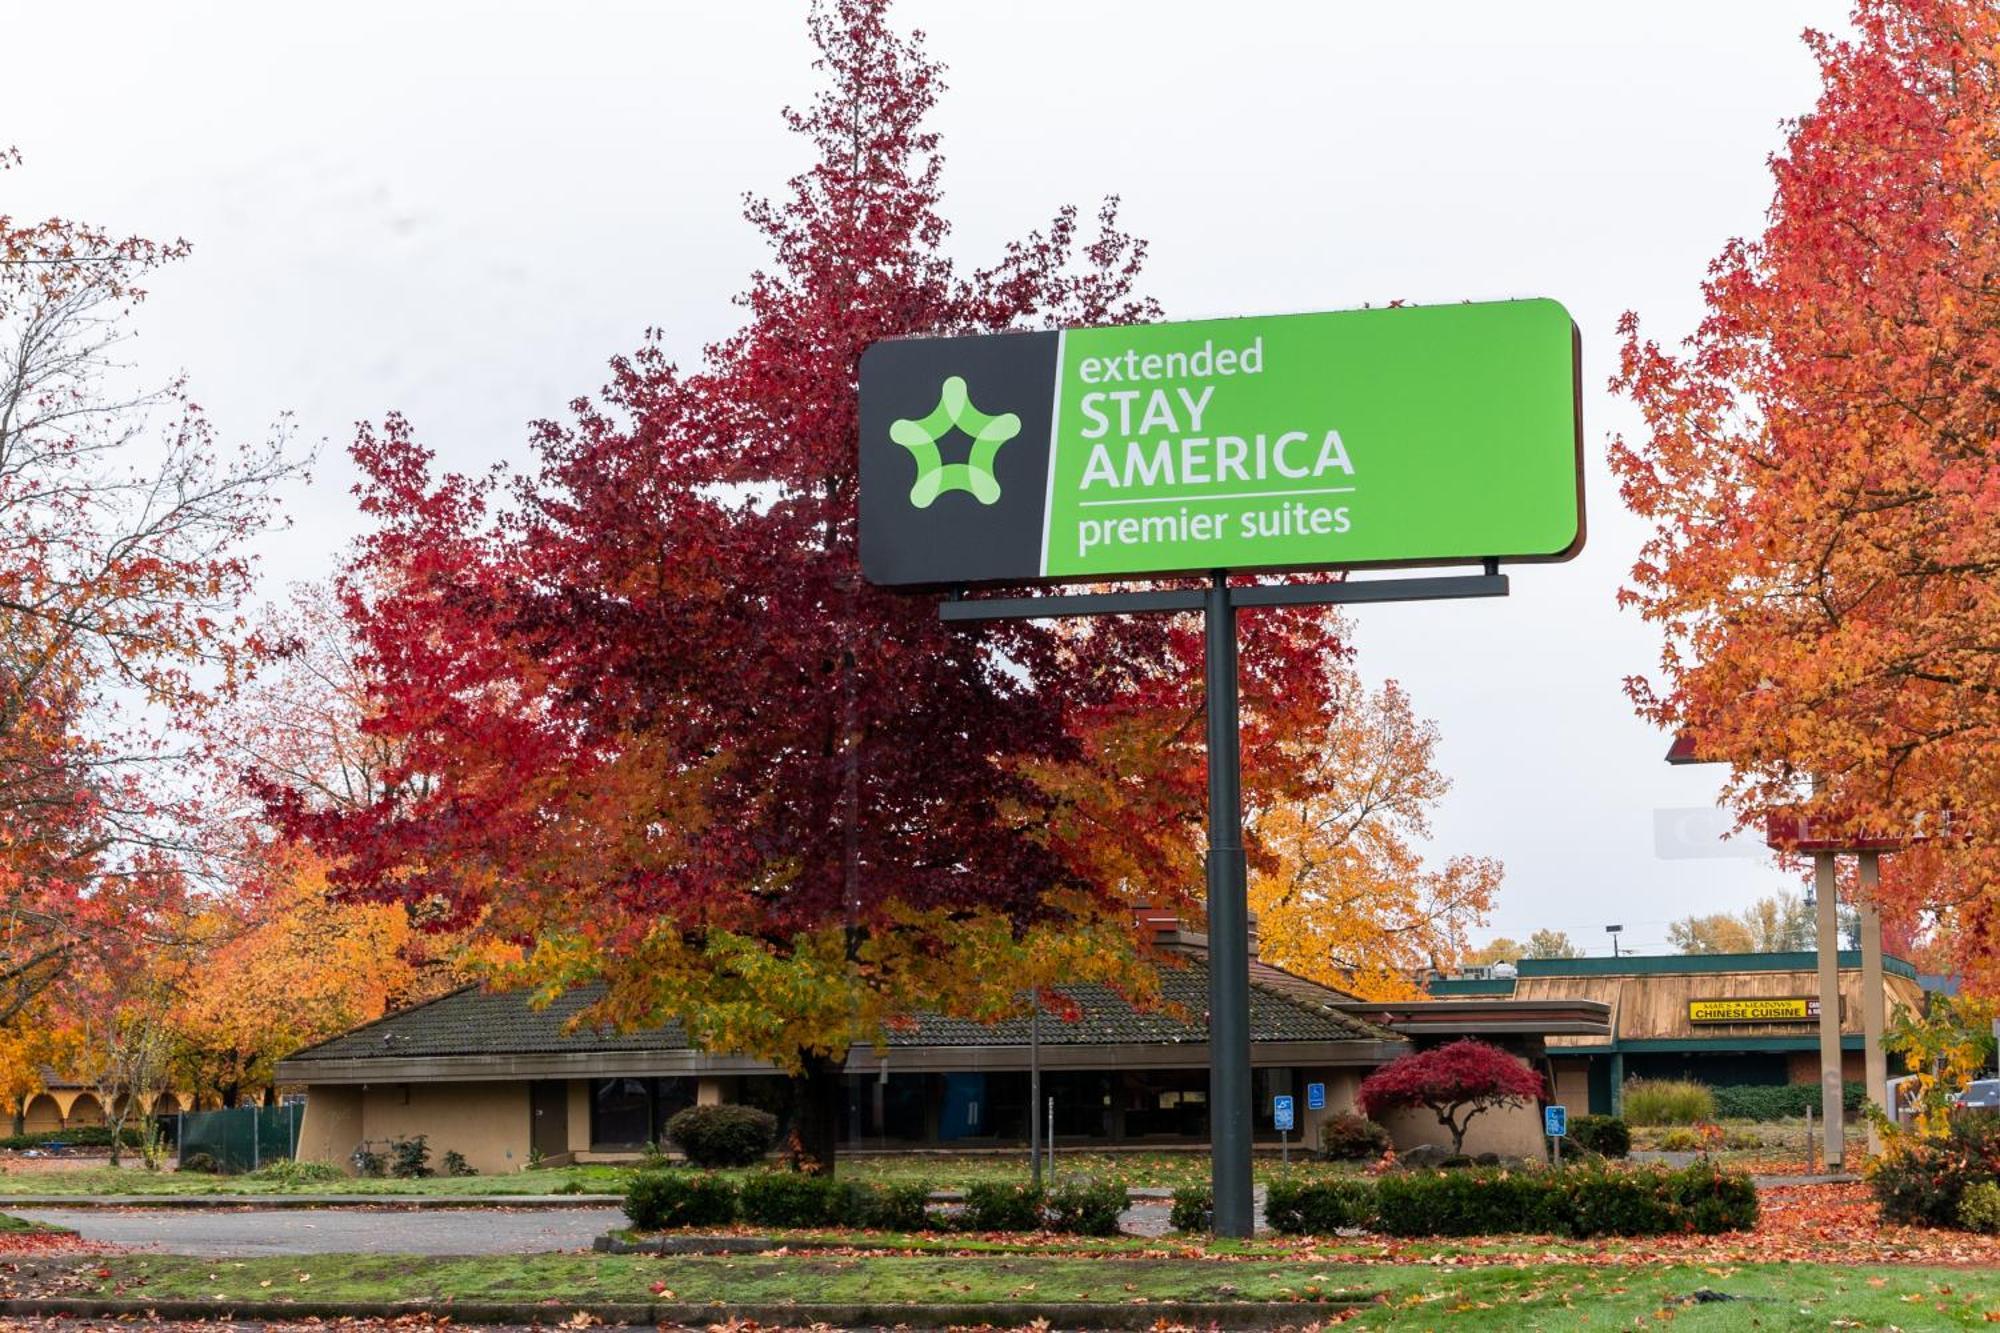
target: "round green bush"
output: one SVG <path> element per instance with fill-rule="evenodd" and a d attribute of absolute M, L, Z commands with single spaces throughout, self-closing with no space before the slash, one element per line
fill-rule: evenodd
<path fill-rule="evenodd" d="M 966 1187 L 964 1206 L 959 1218 L 962 1228 L 973 1231 L 1028 1232 L 1042 1230 L 1045 1192 L 1030 1186 L 992 1182 L 979 1182 Z"/>
<path fill-rule="evenodd" d="M 739 1105 L 707 1105 L 689 1107 L 677 1113 L 667 1122 L 666 1135 L 694 1165 L 708 1168 L 749 1166 L 767 1156 L 777 1139 L 777 1118 L 761 1109 Z"/>
<path fill-rule="evenodd" d="M 930 1188 L 927 1184 L 913 1182 L 902 1184 L 877 1184 L 869 1191 L 864 1211 L 848 1223 L 870 1229 L 893 1231 L 919 1231 L 929 1229 L 935 1224 L 928 1211 Z"/>
<path fill-rule="evenodd" d="M 1569 1122 L 1569 1136 L 1578 1147 L 1608 1158 L 1626 1158 L 1631 1150 L 1631 1134 L 1627 1123 L 1618 1117 L 1599 1115 L 1584 1115 Z"/>
<path fill-rule="evenodd" d="M 1111 1236 L 1119 1234 L 1121 1216 L 1127 1204 L 1127 1191 L 1122 1184 L 1106 1181 L 1084 1181 L 1062 1184 L 1048 1195 L 1047 1203 L 1051 1214 L 1050 1229 L 1060 1233 L 1090 1236 Z"/>
<path fill-rule="evenodd" d="M 1320 1128 L 1320 1152 L 1327 1159 L 1343 1161 L 1373 1160 L 1382 1156 L 1391 1146 L 1391 1139 L 1387 1130 L 1377 1122 L 1355 1114 L 1341 1114 L 1323 1121 Z"/>
<path fill-rule="evenodd" d="M 1170 1215 L 1170 1226 L 1177 1231 L 1195 1233 L 1211 1231 L 1213 1222 L 1213 1192 L 1208 1186 L 1182 1186 L 1174 1190 Z"/>

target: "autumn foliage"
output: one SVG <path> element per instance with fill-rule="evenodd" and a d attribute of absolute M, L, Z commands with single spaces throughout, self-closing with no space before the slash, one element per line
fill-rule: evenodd
<path fill-rule="evenodd" d="M 1417 845 L 1430 834 L 1429 816 L 1451 785 L 1435 763 L 1437 727 L 1415 716 L 1408 697 L 1393 681 L 1371 692 L 1342 657 L 1318 668 L 1327 678 L 1325 698 L 1278 742 L 1273 760 L 1289 782 L 1251 809 L 1249 824 L 1264 853 L 1250 883 L 1250 903 L 1257 915 L 1262 959 L 1366 999 L 1414 998 L 1421 994 L 1420 977 L 1455 964 L 1465 947 L 1467 929 L 1483 924 L 1502 876 L 1497 860 L 1462 856 L 1428 865 Z"/>
<path fill-rule="evenodd" d="M 1146 983 L 1130 966 L 1134 895 L 1180 907 L 1200 876 L 1136 878 L 1152 848 L 1132 822 L 1119 851 L 1082 832 L 1095 820 L 1065 780 L 1101 771 L 1080 739 L 1084 714 L 1142 707 L 1153 690 L 1179 690 L 1187 627 L 1147 621 L 1070 634 L 1036 622 L 946 627 L 932 599 L 880 592 L 861 581 L 856 555 L 856 367 L 863 349 L 885 336 L 1141 319 L 1155 310 L 1132 290 L 1142 252 L 1105 206 L 1093 235 L 1069 208 L 980 270 L 961 274 L 944 252 L 936 140 L 923 123 L 940 90 L 937 66 L 872 3 L 852 0 L 814 11 L 824 89 L 788 121 L 814 154 L 782 199 L 748 208 L 773 257 L 743 292 L 744 326 L 683 372 L 655 340 L 616 362 L 604 392 L 534 432 L 538 471 L 506 483 L 437 476 L 411 425 L 393 417 L 357 440 L 364 509 L 377 523 L 341 588 L 370 682 L 364 726 L 387 762 L 361 801 L 265 769 L 261 776 L 278 819 L 327 855 L 338 887 L 359 899 L 400 903 L 520 951 L 496 979 L 557 988 L 592 979 L 609 986 L 595 1019 L 630 1026 L 679 1019 L 700 1045 L 768 1058 L 802 1078 L 801 1159 L 830 1162 L 839 1073 L 851 1044 L 875 1040 L 918 1006 L 992 1016 L 1023 1004 L 1026 987 L 1057 977 Z M 1296 655 L 1329 649 L 1309 628 L 1286 645 Z"/>
<path fill-rule="evenodd" d="M 1726 246 L 1704 284 L 1707 318 L 1677 353 L 1643 336 L 1629 315 L 1617 386 L 1639 405 L 1645 428 L 1611 452 L 1627 505 L 1655 525 L 1623 597 L 1665 634 L 1659 677 L 1631 684 L 1641 712 L 1731 768 L 1727 795 L 1747 817 L 1790 806 L 1845 834 L 1951 836 L 1886 866 L 1883 897 L 1890 912 L 1938 911 L 1952 951 L 1974 985 L 2000 985 L 2000 906 L 1992 887 L 2000 826 L 2000 475 L 1991 453 L 2000 418 L 2000 121 L 2000 11 L 1978 0 L 1861 0 L 1850 41 L 1811 35 L 1824 91 L 1772 161 L 1775 190 L 1763 234 Z"/>
<path fill-rule="evenodd" d="M 362 506 L 376 524 L 339 586 L 358 650 L 369 781 L 329 786 L 310 765 L 258 762 L 257 778 L 284 829 L 316 847 L 343 895 L 407 907 L 435 927 L 470 930 L 500 984 L 607 984 L 592 1020 L 629 1027 L 679 1020 L 700 1046 L 770 1059 L 800 1079 L 799 1159 L 829 1162 L 839 1075 L 851 1045 L 879 1041 L 916 1008 L 998 1018 L 1057 981 L 1106 980 L 1143 1001 L 1158 984 L 1133 927 L 1135 906 L 1198 916 L 1204 775 L 1199 624 L 1190 617 L 943 625 L 933 599 L 869 587 L 856 562 L 857 362 L 868 345 L 887 337 L 1133 321 L 1158 314 L 1136 288 L 1143 249 L 1104 204 L 1092 226 L 1068 207 L 982 268 L 963 272 L 946 253 L 937 140 L 924 124 L 941 88 L 938 66 L 871 0 L 838 0 L 812 12 L 822 91 L 787 119 L 813 156 L 781 198 L 748 206 L 772 256 L 741 295 L 744 325 L 683 370 L 655 339 L 617 362 L 605 390 L 534 430 L 535 472 L 510 479 L 438 476 L 412 424 L 393 416 L 358 438 Z M 1429 736 L 1394 690 L 1371 696 L 1341 671 L 1340 621 L 1329 611 L 1271 609 L 1243 617 L 1245 795 L 1261 821 L 1252 862 L 1289 886 L 1270 911 L 1289 954 L 1377 989 L 1482 908 L 1494 871 L 1480 864 L 1425 873 L 1408 847 L 1442 783 L 1429 768 Z M 1355 790 L 1346 759 L 1368 760 L 1395 790 L 1378 809 Z M 1325 936 L 1293 923 L 1325 902 Z"/>
<path fill-rule="evenodd" d="M 1428 1109 L 1451 1136 L 1453 1154 L 1462 1153 L 1464 1135 L 1471 1121 L 1486 1110 L 1540 1100 L 1547 1090 L 1542 1076 L 1502 1049 L 1469 1037 L 1432 1049 L 1404 1055 L 1371 1073 L 1360 1085 L 1356 1101 L 1366 1116 L 1379 1121 L 1392 1110 L 1414 1107 Z"/>

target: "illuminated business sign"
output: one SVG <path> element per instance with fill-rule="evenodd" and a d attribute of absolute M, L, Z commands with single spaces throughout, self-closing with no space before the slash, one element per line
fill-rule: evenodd
<path fill-rule="evenodd" d="M 1688 1015 L 1690 1023 L 1760 1023 L 1817 1022 L 1820 1016 L 1820 1001 L 1813 997 L 1725 998 L 1693 999 L 1688 1002 Z"/>
<path fill-rule="evenodd" d="M 1527 300 L 879 342 L 863 356 L 860 381 L 861 557 L 865 576 L 883 586 L 1087 580 L 1192 572 L 1568 559 L 1583 543 L 1576 330 L 1566 310 L 1551 300 Z"/>

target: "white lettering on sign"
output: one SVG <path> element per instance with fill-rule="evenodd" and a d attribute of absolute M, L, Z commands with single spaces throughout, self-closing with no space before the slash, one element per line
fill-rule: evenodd
<path fill-rule="evenodd" d="M 1080 490 L 1194 485 L 1233 482 L 1250 484 L 1281 478 L 1296 480 L 1354 476 L 1355 470 L 1338 429 L 1328 429 L 1314 453 L 1308 433 L 1290 430 L 1274 437 L 1260 432 L 1249 438 L 1186 436 L 1179 440 L 1127 441 L 1121 459 L 1108 442 L 1093 445 L 1080 482 Z M 1245 498 L 1210 496 L 1187 497 L 1156 497 L 1150 499 Z"/>
<path fill-rule="evenodd" d="M 1077 367 L 1081 380 L 1089 384 L 1150 381 L 1223 376 L 1260 374 L 1263 368 L 1263 340 L 1260 335 L 1249 346 L 1239 349 L 1215 349 L 1212 338 L 1192 352 L 1176 351 L 1159 354 L 1142 354 L 1130 348 L 1121 355 L 1106 357 L 1084 357 Z"/>

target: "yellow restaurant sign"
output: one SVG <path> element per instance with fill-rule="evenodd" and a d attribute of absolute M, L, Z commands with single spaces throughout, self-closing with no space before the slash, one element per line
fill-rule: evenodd
<path fill-rule="evenodd" d="M 1690 1023 L 1736 1023 L 1809 1022 L 1818 1020 L 1820 1007 L 1817 997 L 1772 997 L 1768 998 L 1725 998 L 1691 999 L 1688 1003 Z"/>

